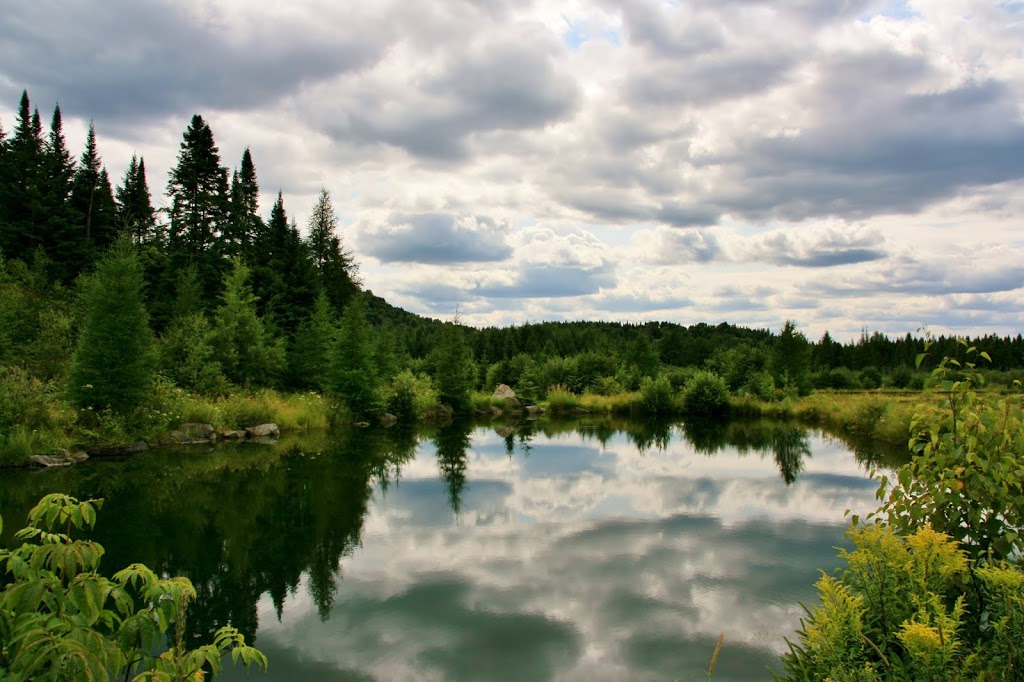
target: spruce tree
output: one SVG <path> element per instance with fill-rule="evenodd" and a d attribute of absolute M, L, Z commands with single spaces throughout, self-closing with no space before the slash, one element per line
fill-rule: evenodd
<path fill-rule="evenodd" d="M 229 384 L 221 369 L 214 345 L 214 330 L 203 311 L 200 287 L 196 268 L 187 268 L 179 276 L 175 301 L 173 307 L 174 315 L 159 343 L 161 372 L 181 388 L 203 394 L 225 392 Z"/>
<path fill-rule="evenodd" d="M 324 388 L 326 383 L 326 372 L 329 362 L 329 355 L 337 330 L 335 321 L 336 313 L 325 293 L 319 292 L 310 315 L 299 324 L 288 360 L 291 387 L 297 389 Z"/>
<path fill-rule="evenodd" d="M 122 239 L 97 263 L 96 272 L 83 284 L 84 317 L 82 331 L 73 357 L 68 383 L 69 398 L 79 408 L 97 409 L 109 408 L 119 414 L 128 413 L 145 402 L 151 391 L 154 363 L 153 342 L 143 298 L 144 280 L 141 266 L 130 242 Z"/>
<path fill-rule="evenodd" d="M 205 291 L 212 292 L 218 289 L 224 267 L 222 232 L 226 226 L 229 206 L 227 170 L 220 165 L 220 155 L 210 128 L 200 115 L 196 114 L 184 134 L 176 166 L 171 171 L 166 193 L 171 202 L 168 247 L 175 267 L 183 267 L 189 263 L 196 264 Z"/>
<path fill-rule="evenodd" d="M 280 192 L 271 210 L 270 220 L 253 246 L 254 260 L 259 264 L 254 271 L 254 288 L 261 302 L 261 315 L 274 321 L 284 331 L 290 334 L 294 333 L 299 323 L 311 311 L 316 295 L 316 274 L 307 246 L 294 223 L 289 223 Z"/>
<path fill-rule="evenodd" d="M 470 392 L 474 385 L 475 369 L 470 350 L 465 338 L 464 330 L 457 314 L 453 322 L 445 324 L 444 329 L 440 336 L 438 344 L 431 353 L 431 363 L 434 368 L 434 379 L 439 392 L 439 399 L 443 404 L 447 404 L 457 413 L 469 412 L 470 404 Z"/>
<path fill-rule="evenodd" d="M 28 258 L 35 249 L 42 245 L 41 232 L 44 214 L 43 207 L 43 180 L 45 172 L 45 146 L 38 111 L 33 112 L 27 91 L 23 91 L 19 106 L 16 127 L 4 153 L 3 176 L 0 185 L 0 249 L 8 258 Z"/>
<path fill-rule="evenodd" d="M 379 381 L 373 358 L 374 350 L 371 328 L 366 316 L 366 306 L 364 296 L 357 296 L 351 300 L 343 313 L 337 337 L 331 349 L 329 370 L 324 391 L 330 396 L 344 401 L 354 418 L 363 419 L 377 410 L 379 399 Z"/>
<path fill-rule="evenodd" d="M 83 236 L 73 216 L 69 200 L 76 168 L 74 160 L 67 147 L 63 131 L 61 111 L 59 105 L 54 108 L 49 135 L 44 150 L 44 177 L 42 199 L 44 212 L 43 245 L 53 265 L 53 277 L 66 282 L 74 278 L 86 264 Z"/>
<path fill-rule="evenodd" d="M 123 229 L 128 231 L 137 245 L 159 244 L 156 226 L 156 216 L 146 178 L 144 160 L 133 154 L 132 158 L 126 171 L 121 185 L 115 189 L 116 212 L 116 222 Z"/>
<path fill-rule="evenodd" d="M 225 374 L 231 381 L 241 385 L 270 386 L 276 383 L 285 367 L 285 351 L 282 343 L 271 338 L 257 312 L 256 299 L 249 284 L 250 271 L 241 258 L 236 257 L 231 260 L 231 267 L 225 275 L 221 303 L 216 312 L 216 322 L 213 343 Z"/>
<path fill-rule="evenodd" d="M 97 150 L 95 127 L 90 123 L 85 148 L 81 156 L 73 181 L 69 203 L 84 234 L 85 245 L 82 250 L 88 260 L 94 259 L 109 248 L 116 239 L 119 231 L 116 221 L 113 191 L 106 171 Z"/>
<path fill-rule="evenodd" d="M 246 148 L 242 156 L 240 168 L 233 173 L 230 192 L 230 211 L 225 238 L 226 247 L 229 254 L 252 258 L 253 245 L 262 227 L 258 211 L 258 201 L 259 189 L 255 169 L 250 150 Z"/>
<path fill-rule="evenodd" d="M 338 231 L 338 220 L 328 190 L 322 188 L 310 217 L 308 225 L 309 238 L 307 242 L 321 288 L 326 291 L 332 302 L 338 309 L 343 308 L 349 299 L 358 292 L 358 268 L 351 254 L 343 249 Z"/>

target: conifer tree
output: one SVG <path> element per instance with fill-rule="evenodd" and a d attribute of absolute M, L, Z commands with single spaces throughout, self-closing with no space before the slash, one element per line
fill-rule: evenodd
<path fill-rule="evenodd" d="M 431 353 L 431 363 L 434 368 L 434 377 L 441 403 L 447 404 L 457 413 L 467 412 L 470 406 L 470 393 L 474 384 L 475 371 L 470 350 L 465 338 L 464 330 L 457 314 L 453 322 L 446 324 L 437 345 Z"/>
<path fill-rule="evenodd" d="M 251 258 L 253 245 L 262 227 L 258 211 L 258 199 L 259 189 L 255 169 L 250 150 L 246 148 L 242 156 L 240 168 L 233 173 L 230 192 L 230 211 L 227 230 L 225 232 L 225 244 L 229 254 Z"/>
<path fill-rule="evenodd" d="M 176 166 L 171 171 L 166 193 L 171 202 L 168 247 L 175 267 L 183 267 L 190 262 L 196 264 L 205 292 L 217 291 L 225 264 L 222 258 L 222 231 L 226 226 L 229 206 L 227 170 L 220 165 L 220 155 L 210 128 L 200 115 L 195 114 L 184 134 Z"/>
<path fill-rule="evenodd" d="M 316 291 L 316 274 L 306 244 L 302 239 L 295 224 L 288 221 L 280 191 L 271 211 L 270 219 L 253 248 L 255 262 L 259 264 L 254 274 L 254 288 L 261 302 L 261 314 L 271 319 L 289 334 L 294 333 L 299 323 L 310 311 L 314 303 Z"/>
<path fill-rule="evenodd" d="M 220 307 L 216 311 L 217 322 L 213 342 L 225 374 L 233 382 L 243 385 L 270 386 L 277 381 L 285 367 L 285 351 L 282 343 L 271 338 L 257 312 L 256 299 L 249 284 L 250 270 L 240 257 L 231 259 L 231 267 L 225 275 Z"/>
<path fill-rule="evenodd" d="M 115 207 L 112 188 L 106 171 L 97 150 L 95 127 L 90 123 L 85 148 L 81 156 L 72 184 L 72 189 L 69 202 L 72 210 L 84 233 L 85 245 L 81 251 L 89 261 L 106 250 L 116 239 L 118 232 L 114 211 Z"/>
<path fill-rule="evenodd" d="M 352 299 L 344 311 L 336 340 L 331 348 L 329 372 L 324 391 L 332 397 L 344 401 L 355 419 L 365 418 L 377 410 L 379 399 L 379 382 L 376 368 L 373 361 L 374 347 L 371 328 L 367 319 L 365 298 L 361 295 Z"/>
<path fill-rule="evenodd" d="M 64 136 L 61 111 L 59 105 L 54 108 L 49 135 L 44 150 L 44 177 L 42 199 L 44 212 L 43 245 L 53 264 L 53 275 L 58 280 L 69 281 L 75 277 L 85 265 L 83 236 L 74 219 L 69 202 L 75 170 L 75 163 L 71 154 L 68 150 Z"/>
<path fill-rule="evenodd" d="M 128 231 L 137 245 L 154 244 L 159 243 L 156 226 L 156 217 L 146 177 L 144 160 L 133 154 L 121 185 L 115 189 L 116 211 L 116 221 L 120 228 Z"/>
<path fill-rule="evenodd" d="M 228 385 L 214 347 L 214 331 L 202 309 L 202 298 L 196 268 L 190 267 L 180 273 L 175 301 L 173 306 L 174 316 L 159 343 L 161 372 L 182 388 L 203 394 L 224 392 Z"/>
<path fill-rule="evenodd" d="M 0 184 L 0 249 L 8 258 L 27 258 L 41 243 L 41 229 L 44 216 L 43 205 L 43 182 L 45 165 L 44 142 L 38 111 L 33 112 L 27 91 L 23 91 L 19 106 L 16 125 L 4 155 L 3 173 Z"/>
<path fill-rule="evenodd" d="M 327 379 L 325 370 L 329 363 L 329 355 L 337 330 L 335 322 L 336 313 L 325 293 L 321 291 L 316 298 L 311 314 L 299 324 L 288 359 L 289 363 L 290 384 L 294 388 L 316 388 L 323 389 Z"/>
<path fill-rule="evenodd" d="M 96 271 L 84 284 L 84 318 L 82 330 L 73 358 L 68 381 L 68 391 L 73 404 L 81 408 L 101 409 L 108 408 L 119 414 L 131 412 L 148 398 L 151 388 L 154 364 L 153 341 L 143 297 L 144 280 L 141 267 L 134 249 L 126 239 L 118 242 L 97 264 Z"/>
<path fill-rule="evenodd" d="M 314 263 L 321 288 L 327 292 L 333 304 L 338 308 L 343 308 L 349 299 L 358 292 L 357 267 L 351 254 L 343 249 L 338 231 L 338 220 L 328 190 L 322 188 L 310 217 L 308 225 L 308 245 Z"/>

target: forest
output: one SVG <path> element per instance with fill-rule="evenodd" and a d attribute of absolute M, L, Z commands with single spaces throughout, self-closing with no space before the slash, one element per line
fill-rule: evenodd
<path fill-rule="evenodd" d="M 709 376 L 730 392 L 767 401 L 820 389 L 920 389 L 928 376 L 916 370 L 915 359 L 929 341 L 936 357 L 955 354 L 957 339 L 916 333 L 894 338 L 865 330 L 857 340 L 840 344 L 827 333 L 814 342 L 787 320 L 779 332 L 721 324 L 682 325 L 669 322 L 561 321 L 482 329 L 460 325 L 456 310 L 448 321 L 427 318 L 393 307 L 362 286 L 356 255 L 346 245 L 329 190 L 322 189 L 304 228 L 289 216 L 279 191 L 266 219 L 260 213 L 260 190 L 254 156 L 246 149 L 234 170 L 224 164 L 210 127 L 198 113 L 189 122 L 163 193 L 165 208 L 156 208 L 144 158 L 133 157 L 121 179 L 113 183 L 104 165 L 93 125 L 78 157 L 68 149 L 59 106 L 54 107 L 48 128 L 24 91 L 9 132 L 0 120 L 0 452 L 48 451 L 73 443 L 131 438 L 173 428 L 183 396 L 211 400 L 263 391 L 323 394 L 351 420 L 369 419 L 386 411 L 407 419 L 446 405 L 453 413 L 470 413 L 497 384 L 511 385 L 526 403 L 545 400 L 553 389 L 559 394 L 615 396 L 655 385 L 678 391 L 697 375 Z M 969 341 L 991 360 L 983 368 L 990 383 L 1007 386 L 1024 377 L 1024 337 L 985 336 Z M 0 463 L 24 462 L 23 456 L 7 455 Z"/>

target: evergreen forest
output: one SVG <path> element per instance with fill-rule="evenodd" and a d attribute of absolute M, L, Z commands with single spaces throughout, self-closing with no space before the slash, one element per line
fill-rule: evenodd
<path fill-rule="evenodd" d="M 0 451 L 39 452 L 84 442 L 123 440 L 169 430 L 182 415 L 181 402 L 263 392 L 324 395 L 347 421 L 369 420 L 389 411 L 403 420 L 444 406 L 448 413 L 470 413 L 499 383 L 511 386 L 525 403 L 537 403 L 557 394 L 615 396 L 655 385 L 677 392 L 696 376 L 710 376 L 731 393 L 768 401 L 817 389 L 921 389 L 927 377 L 914 364 L 928 341 L 935 356 L 955 355 L 957 339 L 908 333 L 894 338 L 865 330 L 857 340 L 840 344 L 828 334 L 811 341 L 789 320 L 776 332 L 728 324 L 594 321 L 541 322 L 501 328 L 470 328 L 459 323 L 456 310 L 449 321 L 426 318 L 394 307 L 362 286 L 356 254 L 348 249 L 329 190 L 322 189 L 303 227 L 290 217 L 281 192 L 264 215 L 255 157 L 248 148 L 232 169 L 222 160 L 213 132 L 201 115 L 194 115 L 183 133 L 176 162 L 164 184 L 147 176 L 145 158 L 133 157 L 122 178 L 110 179 L 93 126 L 80 153 L 68 149 L 59 106 L 54 107 L 47 126 L 25 91 L 14 121 L 0 121 Z M 991 360 L 983 369 L 990 383 L 1006 385 L 1024 377 L 1024 337 L 988 336 L 968 340 Z M 0 464 L 25 461 L 10 454 Z"/>

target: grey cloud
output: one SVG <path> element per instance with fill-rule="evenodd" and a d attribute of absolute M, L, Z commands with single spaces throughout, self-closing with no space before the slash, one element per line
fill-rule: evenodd
<path fill-rule="evenodd" d="M 404 103 L 397 103 L 387 94 L 375 94 L 370 85 L 350 102 L 347 121 L 333 125 L 333 132 L 340 137 L 350 135 L 363 144 L 383 143 L 402 148 L 414 156 L 443 161 L 457 161 L 469 154 L 468 142 L 474 134 L 500 130 L 521 130 L 539 128 L 566 116 L 576 109 L 579 97 L 577 84 L 554 67 L 554 52 L 542 37 L 516 39 L 507 37 L 501 41 L 452 52 L 438 76 L 422 78 L 422 85 L 416 90 L 416 80 L 408 84 L 413 90 Z"/>
<path fill-rule="evenodd" d="M 786 54 L 764 55 L 752 54 L 717 56 L 692 60 L 666 61 L 632 75 L 627 85 L 627 95 L 634 106 L 656 105 L 661 106 L 697 105 L 707 106 L 725 100 L 759 93 L 776 85 L 797 62 Z"/>
<path fill-rule="evenodd" d="M 860 275 L 856 279 L 830 280 L 816 283 L 813 288 L 827 295 L 871 294 L 890 293 L 932 295 L 965 294 L 983 294 L 1009 291 L 1024 288 L 1024 264 L 984 264 L 969 261 L 951 264 L 938 260 L 925 261 L 910 257 L 888 259 L 884 265 Z"/>
<path fill-rule="evenodd" d="M 625 295 L 615 295 L 602 298 L 596 302 L 600 309 L 616 313 L 639 313 L 673 309 L 691 308 L 694 304 L 693 300 L 688 297 L 680 296 L 665 298 L 659 298 L 648 295 L 633 296 Z"/>
<path fill-rule="evenodd" d="M 806 267 L 827 267 L 879 260 L 887 256 L 884 246 L 885 239 L 881 233 L 873 232 L 854 234 L 842 232 L 838 230 L 829 230 L 824 234 L 808 239 L 801 239 L 799 235 L 779 231 L 752 241 L 747 259 L 779 265 L 786 265 Z"/>
<path fill-rule="evenodd" d="M 486 285 L 478 287 L 471 292 L 477 295 L 501 298 L 549 298 L 575 296 L 581 296 L 598 293 L 601 289 L 613 287 L 615 283 L 613 266 L 607 265 L 596 268 L 548 265 L 529 265 L 523 267 L 518 274 L 514 283 L 506 285 Z"/>
<path fill-rule="evenodd" d="M 658 233 L 657 262 L 663 264 L 686 263 L 707 263 L 724 258 L 718 239 L 711 233 L 701 230 L 683 230 L 679 231 L 671 230 Z"/>
<path fill-rule="evenodd" d="M 433 264 L 445 264 L 467 262 L 490 262 L 503 260 L 512 254 L 512 248 L 505 242 L 506 230 L 487 217 L 475 217 L 469 222 L 448 214 L 428 213 L 415 215 L 395 214 L 390 216 L 386 225 L 363 226 L 357 239 L 362 252 L 386 262 L 413 262 Z"/>
<path fill-rule="evenodd" d="M 1024 177 L 1024 125 L 1019 118 L 1017 99 L 1006 85 L 997 81 L 969 82 L 946 92 L 918 94 L 911 91 L 924 71 L 924 64 L 914 59 L 885 54 L 843 58 L 822 66 L 824 87 L 817 114 L 819 121 L 796 136 L 756 140 L 740 148 L 735 157 L 714 159 L 710 163 L 729 163 L 736 172 L 728 189 L 718 192 L 717 201 L 737 212 L 754 218 L 773 217 L 795 220 L 818 216 L 833 215 L 856 218 L 887 212 L 912 212 L 966 187 L 995 184 Z"/>
<path fill-rule="evenodd" d="M 377 60 L 390 43 L 386 21 L 376 31 L 367 28 L 355 13 L 319 18 L 323 21 L 337 20 L 337 30 L 328 33 L 312 31 L 301 25 L 259 25 L 248 35 L 230 34 L 214 23 L 190 16 L 177 3 L 160 1 L 108 0 L 101 2 L 39 0 L 34 2 L 4 3 L 4 20 L 0 25 L 0 73 L 11 84 L 0 91 L 5 100 L 13 101 L 24 86 L 36 100 L 60 101 L 66 115 L 118 120 L 187 113 L 206 108 L 233 110 L 264 107 L 307 84 L 367 66 Z"/>

